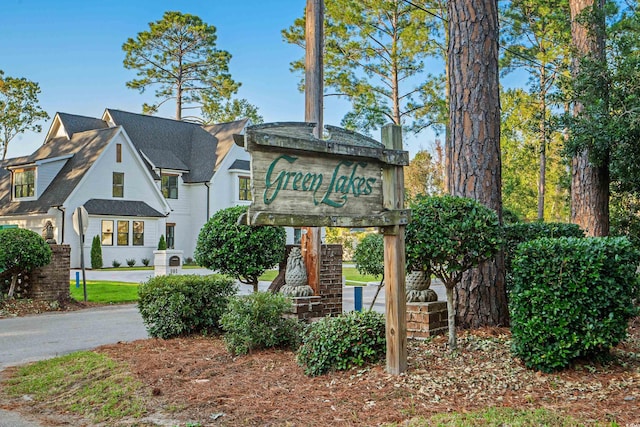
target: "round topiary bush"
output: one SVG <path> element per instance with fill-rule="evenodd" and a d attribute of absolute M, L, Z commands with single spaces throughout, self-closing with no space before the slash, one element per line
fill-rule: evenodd
<path fill-rule="evenodd" d="M 11 283 L 8 293 L 8 297 L 13 297 L 18 276 L 22 272 L 31 270 L 34 268 L 48 265 L 51 261 L 52 252 L 50 247 L 40 235 L 28 229 L 16 228 L 0 230 L 0 268 L 12 275 Z"/>
<path fill-rule="evenodd" d="M 472 199 L 446 195 L 433 197 L 420 197 L 411 205 L 412 219 L 406 229 L 406 256 L 409 269 L 432 273 L 442 281 L 446 288 L 449 325 L 449 345 L 451 349 L 456 349 L 455 320 L 455 310 L 453 306 L 453 291 L 457 283 L 461 281 L 464 273 L 484 261 L 492 258 L 503 246 L 503 232 L 497 213 Z"/>
<path fill-rule="evenodd" d="M 234 277 L 242 282 L 253 286 L 254 292 L 258 291 L 258 278 L 268 269 L 277 265 L 283 260 L 285 252 L 286 236 L 284 228 L 271 226 L 251 226 L 238 223 L 239 217 L 248 210 L 246 206 L 237 206 L 221 210 L 211 217 L 202 228 L 199 234 L 194 257 L 197 264 L 206 268 Z"/>
<path fill-rule="evenodd" d="M 353 311 L 336 317 L 326 317 L 310 325 L 307 331 L 297 355 L 297 363 L 304 367 L 305 374 L 315 376 L 323 374 L 331 370 L 344 370 L 370 363 L 375 363 L 385 358 L 386 352 L 386 343 L 385 320 L 383 314 L 372 311 L 357 312 Z"/>
<path fill-rule="evenodd" d="M 191 334 L 219 332 L 219 320 L 225 311 L 230 297 L 236 293 L 236 286 L 233 280 L 227 277 L 216 275 L 203 276 L 193 275 L 170 275 L 154 277 L 142 284 L 138 291 L 139 296 L 138 307 L 148 332 L 150 336 L 164 339 Z"/>

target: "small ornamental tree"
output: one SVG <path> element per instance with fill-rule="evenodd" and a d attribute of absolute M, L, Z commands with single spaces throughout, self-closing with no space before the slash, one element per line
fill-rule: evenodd
<path fill-rule="evenodd" d="M 30 270 L 37 267 L 48 265 L 51 261 L 52 252 L 49 246 L 40 235 L 30 230 L 18 228 L 0 230 L 0 267 L 9 272 L 12 276 L 8 297 L 12 299 L 14 292 L 18 277 L 21 272 Z"/>
<path fill-rule="evenodd" d="M 377 297 L 384 283 L 384 245 L 383 236 L 378 233 L 372 233 L 366 235 L 357 246 L 354 252 L 354 257 L 355 265 L 359 273 L 365 275 L 382 276 L 375 295 L 369 309 L 373 309 Z"/>
<path fill-rule="evenodd" d="M 158 250 L 166 250 L 167 248 L 166 240 L 165 239 L 164 235 L 161 235 L 159 241 L 158 246 Z"/>
<path fill-rule="evenodd" d="M 455 318 L 455 309 L 453 303 L 453 290 L 462 278 L 464 272 L 491 258 L 501 247 L 503 243 L 502 229 L 496 212 L 471 199 L 446 195 L 435 197 L 419 197 L 412 206 L 412 219 L 406 229 L 406 252 L 407 264 L 414 270 L 430 271 L 443 282 L 446 287 L 449 331 L 449 346 L 451 350 L 456 349 Z"/>
<path fill-rule="evenodd" d="M 103 267 L 103 262 L 101 244 L 100 236 L 96 235 L 92 241 L 91 254 L 90 252 L 91 258 L 91 263 L 92 269 L 99 269 Z"/>
<path fill-rule="evenodd" d="M 285 252 L 286 234 L 282 227 L 265 226 L 255 227 L 238 223 L 239 217 L 248 210 L 246 206 L 236 206 L 221 210 L 211 217 L 201 230 L 198 238 L 194 257 L 198 265 L 208 268 L 233 277 L 245 284 L 252 285 L 254 292 L 258 292 L 258 278 L 268 269 L 278 264 L 283 260 Z"/>

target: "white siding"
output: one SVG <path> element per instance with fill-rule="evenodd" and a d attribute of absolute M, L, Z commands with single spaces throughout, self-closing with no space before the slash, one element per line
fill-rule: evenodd
<path fill-rule="evenodd" d="M 65 243 L 72 244 L 71 261 L 72 267 L 76 268 L 80 266 L 79 239 L 72 226 L 72 218 L 73 210 L 92 199 L 134 200 L 143 201 L 159 212 L 164 214 L 166 210 L 162 196 L 157 189 L 148 172 L 132 147 L 120 132 L 108 145 L 67 201 L 65 236 Z M 126 258 L 134 258 L 139 266 L 142 258 L 152 258 L 152 250 L 156 249 L 159 237 L 158 230 L 164 228 L 165 217 L 157 219 L 145 219 L 145 246 L 141 247 L 132 245 L 103 248 L 103 259 L 105 266 L 110 266 L 114 259 L 120 261 L 124 266 Z M 85 236 L 85 265 L 90 267 L 90 248 L 93 237 L 100 234 L 101 221 L 102 217 L 90 215 L 87 234 Z M 112 172 L 124 172 L 124 198 L 112 198 Z M 116 143 L 122 144 L 122 162 L 116 162 Z M 121 218 L 113 216 L 114 221 L 120 219 L 132 221 L 137 218 Z"/>
<path fill-rule="evenodd" d="M 51 183 L 55 177 L 62 168 L 66 163 L 68 159 L 61 159 L 61 160 L 50 162 L 45 163 L 37 166 L 36 177 L 36 190 L 37 192 L 36 197 L 40 197 Z"/>

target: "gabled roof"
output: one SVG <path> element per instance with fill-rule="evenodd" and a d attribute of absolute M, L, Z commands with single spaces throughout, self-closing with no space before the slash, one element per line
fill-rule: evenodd
<path fill-rule="evenodd" d="M 100 119 L 72 114 L 57 112 L 51 127 L 45 139 L 45 144 L 55 137 L 54 135 L 57 131 L 59 126 L 63 127 L 66 135 L 70 138 L 76 133 L 84 132 L 89 130 L 104 129 L 109 127 L 108 123 Z"/>
<path fill-rule="evenodd" d="M 142 201 L 102 199 L 89 199 L 84 205 L 88 214 L 103 215 L 125 216 L 134 217 L 164 217 L 164 215 L 150 206 L 146 203 Z"/>
<path fill-rule="evenodd" d="M 206 126 L 153 116 L 137 114 L 113 109 L 107 109 L 102 117 L 106 120 L 110 119 L 117 125 L 123 126 L 134 145 L 154 167 L 185 171 L 182 176 L 184 183 L 206 182 L 210 180 L 218 163 L 228 152 L 233 141 L 232 137 L 233 133 L 241 133 L 247 119 L 218 125 Z"/>
<path fill-rule="evenodd" d="M 232 170 L 242 170 L 249 171 L 250 169 L 250 161 L 237 159 L 233 162 L 233 164 L 227 169 Z"/>
<path fill-rule="evenodd" d="M 216 150 L 216 155 L 217 157 L 214 171 L 218 169 L 222 161 L 226 156 L 233 145 L 234 145 L 233 134 L 243 134 L 246 126 L 248 125 L 249 119 L 243 119 L 225 123 L 203 126 L 203 128 L 217 139 L 218 143 Z"/>
<path fill-rule="evenodd" d="M 75 133 L 70 140 L 62 137 L 52 139 L 29 156 L 11 159 L 0 163 L 0 216 L 39 213 L 45 213 L 53 206 L 61 206 L 108 144 L 121 128 L 109 128 Z M 11 182 L 8 167 L 32 164 L 39 160 L 50 158 L 61 157 L 72 154 L 72 155 L 45 191 L 37 200 L 25 201 L 11 201 Z"/>

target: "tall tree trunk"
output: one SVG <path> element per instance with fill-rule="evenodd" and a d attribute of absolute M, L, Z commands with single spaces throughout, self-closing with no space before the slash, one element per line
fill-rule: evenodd
<path fill-rule="evenodd" d="M 546 122 L 547 106 L 546 98 L 547 92 L 547 87 L 546 70 L 543 65 L 540 69 L 540 110 L 541 116 L 539 125 L 540 135 L 539 158 L 540 156 L 538 189 L 538 214 L 537 218 L 540 222 L 544 220 L 545 191 L 546 181 L 546 157 L 547 135 L 547 126 Z"/>
<path fill-rule="evenodd" d="M 496 0 L 480 0 L 473 2 L 462 0 L 450 0 L 448 4 L 449 32 L 448 64 L 450 113 L 450 133 L 448 154 L 450 154 L 447 184 L 450 194 L 472 198 L 495 210 L 501 219 L 501 204 L 500 112 L 498 76 L 498 16 Z M 508 312 L 506 300 L 504 262 L 504 256 L 500 254 L 493 260 L 468 273 L 456 287 L 455 298 L 457 325 L 461 327 L 474 327 L 490 325 L 504 325 L 508 323 Z"/>
<path fill-rule="evenodd" d="M 585 230 L 588 236 L 607 236 L 609 232 L 609 185 L 610 181 L 608 164 L 608 160 L 603 161 L 603 165 L 597 166 L 592 164 L 589 160 L 589 150 L 585 150 L 572 157 L 571 202 L 571 220 Z M 580 59 L 586 56 L 602 59 L 604 55 L 604 16 L 600 17 L 597 22 L 591 19 L 587 22 L 594 22 L 593 28 L 588 28 L 577 17 L 587 8 L 596 7 L 602 10 L 604 6 L 604 0 L 570 0 L 572 42 L 575 50 L 572 73 L 576 77 L 580 72 Z M 573 111 L 575 117 L 583 111 L 582 103 L 575 103 Z"/>

